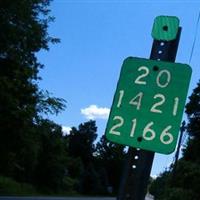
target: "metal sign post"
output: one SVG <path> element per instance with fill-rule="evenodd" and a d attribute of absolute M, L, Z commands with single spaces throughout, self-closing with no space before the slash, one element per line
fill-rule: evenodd
<path fill-rule="evenodd" d="M 153 161 L 154 157 L 154 152 L 129 147 L 126 160 L 125 162 L 124 169 L 122 176 L 118 195 L 117 200 L 144 200 L 147 191 L 147 187 L 149 179 Z M 154 39 L 150 56 L 150 59 L 155 60 L 160 60 L 165 61 L 174 62 L 176 57 L 179 41 L 181 33 L 181 27 L 178 27 L 177 35 L 173 39 L 168 41 L 160 39 L 160 40 L 154 38 Z M 161 24 L 163 31 L 170 29 L 166 24 Z M 162 51 L 162 53 L 159 52 Z"/>
<path fill-rule="evenodd" d="M 179 26 L 179 21 L 177 17 L 159 16 L 154 21 L 152 33 L 154 40 L 151 52 L 150 59 L 146 59 L 129 57 L 123 63 L 112 106 L 106 129 L 106 136 L 108 140 L 121 144 L 130 146 L 128 151 L 126 164 L 120 186 L 118 200 L 144 200 L 146 192 L 154 156 L 154 152 L 166 154 L 172 153 L 175 148 L 177 140 L 188 89 L 191 75 L 191 69 L 187 64 L 174 63 L 177 51 L 181 30 Z"/>
<path fill-rule="evenodd" d="M 122 176 L 118 195 L 117 200 L 144 200 L 147 191 L 147 187 L 149 179 L 153 161 L 154 157 L 154 152 L 143 150 L 138 150 L 134 148 L 130 147 L 129 148 L 126 160 L 125 162 L 124 169 Z M 169 41 L 159 40 L 154 39 L 151 51 L 150 58 L 150 59 L 154 60 L 158 60 L 174 62 L 175 60 L 181 33 L 181 27 L 179 27 L 175 39 Z M 159 51 L 163 51 L 160 54 Z M 163 27 L 165 26 L 160 26 Z"/>

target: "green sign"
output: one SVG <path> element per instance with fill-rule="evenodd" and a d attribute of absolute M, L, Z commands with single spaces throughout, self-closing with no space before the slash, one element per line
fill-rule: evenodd
<path fill-rule="evenodd" d="M 113 102 L 106 129 L 106 136 L 108 140 L 121 144 L 157 152 L 161 153 L 168 154 L 174 151 L 176 144 L 183 112 L 191 75 L 191 68 L 185 64 L 173 63 L 137 58 L 129 57 L 124 61 Z"/>
<path fill-rule="evenodd" d="M 174 40 L 176 37 L 178 32 L 179 24 L 179 19 L 177 17 L 167 16 L 159 16 L 155 18 L 152 31 L 152 37 L 157 40 L 162 40 L 167 41 Z"/>

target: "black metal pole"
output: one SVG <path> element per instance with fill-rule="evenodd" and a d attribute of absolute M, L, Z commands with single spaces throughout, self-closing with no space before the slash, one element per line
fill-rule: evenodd
<path fill-rule="evenodd" d="M 154 152 L 143 150 L 138 150 L 134 148 L 130 147 L 129 147 L 127 155 L 127 159 L 125 163 L 123 174 L 120 185 L 119 192 L 117 199 L 118 200 L 144 200 L 145 198 L 146 193 L 151 170 L 154 157 Z M 175 40 L 168 41 L 158 40 L 154 40 L 153 43 L 150 56 L 150 59 L 155 60 L 159 60 L 163 61 L 174 62 L 176 57 L 179 41 L 181 33 L 181 27 L 179 27 L 177 35 Z"/>

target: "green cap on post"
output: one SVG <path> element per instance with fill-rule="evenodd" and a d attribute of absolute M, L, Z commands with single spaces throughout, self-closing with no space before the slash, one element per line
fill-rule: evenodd
<path fill-rule="evenodd" d="M 157 40 L 162 40 L 167 41 L 174 40 L 176 37 L 178 32 L 179 24 L 179 19 L 177 17 L 173 16 L 159 16 L 155 18 L 152 31 L 152 37 Z"/>

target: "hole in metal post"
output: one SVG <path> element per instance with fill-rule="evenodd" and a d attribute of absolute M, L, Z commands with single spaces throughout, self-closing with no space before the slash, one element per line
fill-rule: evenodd
<path fill-rule="evenodd" d="M 162 42 L 161 41 L 160 46 L 164 46 L 165 44 L 166 43 Z"/>
<path fill-rule="evenodd" d="M 132 168 L 135 169 L 136 167 L 136 165 L 132 165 Z"/>
<path fill-rule="evenodd" d="M 140 157 L 136 155 L 134 158 L 136 160 Z"/>
<path fill-rule="evenodd" d="M 158 54 L 162 54 L 163 53 L 160 49 L 158 52 Z"/>
<path fill-rule="evenodd" d="M 166 25 L 162 27 L 164 31 L 168 31 L 168 26 Z"/>

